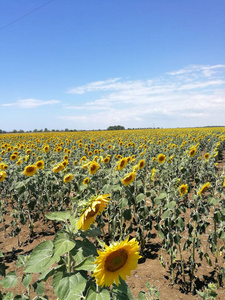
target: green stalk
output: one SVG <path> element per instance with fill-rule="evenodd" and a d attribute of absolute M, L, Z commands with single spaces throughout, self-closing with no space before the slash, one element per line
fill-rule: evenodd
<path fill-rule="evenodd" d="M 183 260 L 181 248 L 180 243 L 178 246 L 180 256 L 181 264 L 182 275 L 185 288 L 186 290 L 187 284 L 186 286 L 186 281 L 185 277 L 184 268 Z"/>
<path fill-rule="evenodd" d="M 194 221 L 194 226 L 193 241 L 192 255 L 192 259 L 191 274 L 191 291 L 193 291 L 193 283 L 195 268 L 195 245 L 196 231 L 195 233 L 196 229 L 196 221 Z"/>

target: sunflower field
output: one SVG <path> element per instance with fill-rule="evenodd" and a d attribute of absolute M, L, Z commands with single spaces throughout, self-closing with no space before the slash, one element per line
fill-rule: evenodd
<path fill-rule="evenodd" d="M 168 286 L 177 287 L 185 295 L 207 299 L 216 299 L 224 289 L 225 271 L 225 128 L 159 129 L 103 131 L 59 132 L 12 134 L 0 134 L 0 232 L 2 236 L 0 247 L 0 299 L 57 299 L 61 300 L 80 299 L 113 299 L 160 299 L 160 291 L 147 282 L 145 289 L 139 291 L 135 298 L 127 282 L 128 278 L 140 263 L 145 264 L 151 257 L 152 245 L 155 238 L 159 241 L 157 257 L 161 268 L 165 268 L 168 275 Z M 40 242 L 28 253 L 19 254 L 27 240 L 34 240 L 40 225 L 53 230 L 53 235 Z M 16 240 L 16 245 L 10 250 L 17 259 L 17 268 L 7 271 L 7 244 L 12 237 Z M 52 296 L 47 296 L 46 285 L 50 286 Z M 24 292 L 18 292 L 17 286 L 21 286 Z M 205 266 L 209 267 L 211 278 Z M 24 237 L 24 228 L 28 229 Z M 201 277 L 199 271 L 203 265 Z"/>

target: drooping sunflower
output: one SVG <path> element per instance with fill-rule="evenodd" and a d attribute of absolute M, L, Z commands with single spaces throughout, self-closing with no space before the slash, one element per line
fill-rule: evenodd
<path fill-rule="evenodd" d="M 138 164 L 138 168 L 139 170 L 145 167 L 145 160 L 143 159 L 139 161 Z"/>
<path fill-rule="evenodd" d="M 6 176 L 6 172 L 2 171 L 0 171 L 0 182 L 4 181 Z"/>
<path fill-rule="evenodd" d="M 96 259 L 95 263 L 97 266 L 94 271 L 93 274 L 98 285 L 103 287 L 104 286 L 109 286 L 115 282 L 119 286 L 119 280 L 120 276 L 124 281 L 126 278 L 126 276 L 130 276 L 130 272 L 137 267 L 138 260 L 141 256 L 139 254 L 139 247 L 138 243 L 134 238 L 129 241 L 129 236 L 125 241 L 119 242 L 114 243 L 109 246 L 105 246 L 105 251 L 98 251 L 99 256 Z"/>
<path fill-rule="evenodd" d="M 196 148 L 192 148 L 189 153 L 189 154 L 190 157 L 194 157 L 196 153 L 197 149 L 196 151 Z"/>
<path fill-rule="evenodd" d="M 82 213 L 79 220 L 77 225 L 78 229 L 85 230 L 85 231 L 90 228 L 91 224 L 94 223 L 95 219 L 96 219 L 97 215 L 101 214 L 101 212 L 103 212 L 110 200 L 110 194 L 105 194 L 93 198 L 90 200 L 87 206 Z"/>
<path fill-rule="evenodd" d="M 135 179 L 136 173 L 134 172 L 132 172 L 128 174 L 121 180 L 123 185 L 126 186 L 132 183 Z"/>
<path fill-rule="evenodd" d="M 201 188 L 198 193 L 198 195 L 202 195 L 205 191 L 209 189 L 210 185 L 210 183 L 208 182 L 204 184 Z"/>
<path fill-rule="evenodd" d="M 53 172 L 56 173 L 57 173 L 64 169 L 64 165 L 61 163 L 57 164 L 54 168 L 53 166 Z"/>
<path fill-rule="evenodd" d="M 36 165 L 30 165 L 26 167 L 25 167 L 24 171 L 24 175 L 28 176 L 32 176 L 36 173 L 37 169 Z"/>
<path fill-rule="evenodd" d="M 63 181 L 65 182 L 63 183 L 67 183 L 70 182 L 73 178 L 73 174 L 68 174 L 66 176 L 65 174 Z"/>
<path fill-rule="evenodd" d="M 42 160 L 40 160 L 36 162 L 36 167 L 39 169 L 44 169 L 44 161 Z"/>
<path fill-rule="evenodd" d="M 180 196 L 184 196 L 183 195 L 188 193 L 188 185 L 186 184 L 182 184 L 179 188 L 179 189 Z"/>
<path fill-rule="evenodd" d="M 162 164 L 163 163 L 165 162 L 166 158 L 167 157 L 163 154 L 159 154 L 157 158 L 158 162 Z"/>
<path fill-rule="evenodd" d="M 96 174 L 96 173 L 100 167 L 100 165 L 96 162 L 94 161 L 90 163 L 89 168 L 89 174 L 93 175 Z"/>

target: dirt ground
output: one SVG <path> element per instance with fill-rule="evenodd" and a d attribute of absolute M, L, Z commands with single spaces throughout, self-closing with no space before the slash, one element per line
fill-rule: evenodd
<path fill-rule="evenodd" d="M 144 257 L 140 259 L 137 269 L 131 272 L 131 276 L 127 277 L 126 281 L 131 289 L 136 300 L 138 294 L 141 290 L 147 292 L 146 282 L 156 287 L 160 294 L 160 299 L 172 300 L 181 299 L 185 300 L 194 299 L 201 299 L 200 295 L 184 294 L 182 291 L 182 286 L 179 282 L 179 278 L 174 286 L 171 285 L 171 277 L 167 267 L 166 269 L 160 264 L 159 257 L 162 253 L 166 261 L 170 261 L 167 255 L 162 251 L 161 240 L 153 231 L 150 243 L 146 246 L 148 250 L 144 253 Z M 0 263 L 5 263 L 7 267 L 6 273 L 16 270 L 18 276 L 22 278 L 23 270 L 21 267 L 16 267 L 17 259 L 18 255 L 30 254 L 33 249 L 41 242 L 53 239 L 55 233 L 51 223 L 45 224 L 41 221 L 35 222 L 35 234 L 33 238 L 29 238 L 29 230 L 27 226 L 24 226 L 20 234 L 21 247 L 17 245 L 17 237 L 10 237 L 11 226 L 8 227 L 6 231 L 6 238 L 3 228 L 3 224 L 0 224 L 0 250 L 4 253 L 4 258 L 0 258 Z M 198 284 L 199 290 L 205 284 L 211 282 L 215 282 L 214 270 L 204 260 L 199 262 L 199 267 L 196 275 L 198 279 Z M 49 298 L 51 300 L 56 299 L 51 284 L 51 278 L 45 283 L 45 293 Z M 17 285 L 19 286 L 6 290 L 20 294 L 26 291 L 22 284 Z M 218 293 L 217 300 L 225 300 L 225 290 L 224 287 L 216 291 Z M 203 237 L 203 248 L 206 243 L 208 232 Z M 219 170 L 222 170 L 224 163 L 224 158 L 219 164 Z M 9 225 L 11 220 L 9 213 L 6 223 Z M 31 299 L 36 295 L 31 293 Z M 33 280 L 38 279 L 34 276 Z M 188 218 L 188 211 L 186 216 Z M 187 279 L 189 281 L 188 276 Z"/>

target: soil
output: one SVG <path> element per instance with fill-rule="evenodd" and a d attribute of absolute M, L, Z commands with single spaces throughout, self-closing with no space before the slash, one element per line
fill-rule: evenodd
<path fill-rule="evenodd" d="M 162 253 L 166 263 L 169 261 L 169 257 L 162 249 L 160 236 L 159 238 L 153 230 L 151 240 L 146 246 L 146 250 L 139 262 L 138 266 L 135 270 L 131 272 L 131 276 L 127 277 L 126 281 L 136 300 L 138 294 L 141 290 L 147 292 L 146 282 L 155 287 L 159 291 L 160 299 L 172 300 L 181 299 L 185 300 L 194 299 L 202 299 L 198 294 L 192 295 L 191 293 L 185 294 L 182 290 L 182 285 L 180 282 L 181 276 L 178 277 L 174 285 L 171 284 L 171 276 L 167 267 L 165 268 L 160 264 L 159 257 Z M 21 246 L 18 246 L 17 237 L 10 236 L 11 230 L 10 222 L 11 222 L 10 212 L 8 212 L 6 220 L 8 227 L 6 230 L 6 236 L 3 228 L 3 224 L 0 224 L 0 249 L 5 257 L 0 259 L 0 263 L 4 263 L 7 267 L 6 273 L 16 270 L 17 275 L 22 279 L 23 273 L 23 267 L 16 267 L 18 255 L 30 254 L 35 247 L 41 242 L 53 239 L 55 234 L 54 228 L 51 224 L 51 222 L 44 224 L 41 219 L 35 223 L 34 235 L 31 239 L 29 236 L 29 227 L 25 225 L 20 233 L 20 242 Z M 199 266 L 196 274 L 197 282 L 196 280 L 197 288 L 200 290 L 210 282 L 215 282 L 215 276 L 214 269 L 208 265 L 204 259 L 201 261 L 197 261 Z M 49 298 L 51 300 L 56 299 L 51 284 L 51 278 L 45 283 L 45 293 Z M 26 291 L 22 284 L 20 284 L 16 287 L 7 289 L 7 291 L 11 291 L 17 294 L 21 294 Z M 225 290 L 223 286 L 215 291 L 218 293 L 217 299 L 221 300 L 225 299 Z M 204 236 L 203 234 L 203 248 L 207 243 L 207 237 L 210 230 L 210 226 Z M 218 169 L 221 171 L 224 165 L 224 160 L 219 161 Z M 37 295 L 31 292 L 31 299 Z M 185 217 L 189 218 L 189 213 L 187 210 Z M 33 275 L 33 281 L 37 280 L 37 276 Z M 218 263 L 223 265 L 223 260 Z M 2 292 L 7 292 L 3 288 Z M 188 274 L 186 274 L 188 280 L 189 282 Z"/>

